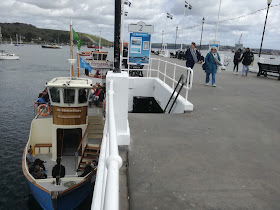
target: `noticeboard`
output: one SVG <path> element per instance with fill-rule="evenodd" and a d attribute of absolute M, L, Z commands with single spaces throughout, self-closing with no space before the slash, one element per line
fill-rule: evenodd
<path fill-rule="evenodd" d="M 128 62 L 129 64 L 144 65 L 149 65 L 150 60 L 151 40 L 151 34 L 147 33 L 131 32 L 133 33 L 130 33 L 129 51 L 129 56 Z"/>
<path fill-rule="evenodd" d="M 217 47 L 218 52 L 219 51 L 220 41 L 209 41 L 209 51 L 211 51 L 211 49 L 213 46 Z"/>

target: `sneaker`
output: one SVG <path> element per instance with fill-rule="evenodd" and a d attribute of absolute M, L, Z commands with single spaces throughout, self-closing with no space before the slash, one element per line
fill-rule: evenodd
<path fill-rule="evenodd" d="M 247 72 L 246 75 L 247 77 Z"/>
<path fill-rule="evenodd" d="M 238 75 L 238 72 L 236 72 L 235 75 Z"/>
<path fill-rule="evenodd" d="M 216 84 L 211 85 L 214 87 L 216 87 Z"/>
<path fill-rule="evenodd" d="M 207 86 L 209 86 L 209 83 L 204 84 Z"/>
<path fill-rule="evenodd" d="M 242 73 L 242 77 L 245 77 L 244 73 L 243 75 Z"/>

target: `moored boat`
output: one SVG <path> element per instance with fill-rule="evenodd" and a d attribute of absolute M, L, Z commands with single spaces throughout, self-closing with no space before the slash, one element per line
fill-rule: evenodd
<path fill-rule="evenodd" d="M 42 48 L 46 48 L 55 49 L 62 49 L 62 46 L 54 44 L 49 44 L 51 45 L 47 44 L 44 44 L 46 45 L 41 45 Z"/>
<path fill-rule="evenodd" d="M 92 87 L 92 81 L 84 78 L 75 78 L 57 77 L 46 83 L 50 100 L 51 106 L 46 103 L 39 105 L 37 109 L 38 113 L 32 121 L 30 131 L 29 139 L 24 149 L 22 161 L 22 170 L 33 195 L 43 209 L 73 209 L 79 205 L 92 191 L 95 180 L 95 170 L 91 170 L 86 174 L 82 174 L 88 164 L 93 162 L 97 163 L 100 149 L 101 139 L 96 140 L 97 137 L 93 139 L 89 138 L 88 134 L 89 130 L 95 129 L 96 125 L 103 126 L 103 117 L 89 117 L 88 110 L 89 94 Z M 45 163 L 41 162 L 44 166 L 44 170 L 40 169 L 40 173 L 46 176 L 39 176 L 31 171 L 32 164 L 27 161 L 27 156 L 33 154 L 33 158 L 46 161 Z M 59 173 L 55 173 L 55 167 L 57 160 L 62 160 L 61 164 L 57 164 L 59 167 Z M 60 173 L 62 167 L 66 169 L 64 175 Z"/>
<path fill-rule="evenodd" d="M 94 83 L 98 83 L 102 84 L 105 83 L 106 79 L 106 75 L 108 71 L 113 69 L 113 63 L 107 60 L 108 54 L 108 52 L 96 51 L 92 51 L 90 55 L 91 56 L 88 56 L 84 57 L 85 62 L 86 62 L 94 69 L 90 71 L 88 70 L 90 69 L 86 69 L 85 68 L 83 77 L 91 79 L 93 82 Z"/>
<path fill-rule="evenodd" d="M 17 55 L 8 53 L 3 50 L 1 50 L 0 53 L 0 60 L 18 60 L 19 58 L 19 56 Z"/>

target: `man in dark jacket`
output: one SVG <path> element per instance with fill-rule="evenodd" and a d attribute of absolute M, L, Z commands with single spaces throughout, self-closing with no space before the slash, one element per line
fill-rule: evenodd
<path fill-rule="evenodd" d="M 193 42 L 192 42 L 189 49 L 187 50 L 185 54 L 186 62 L 186 67 L 188 67 L 193 68 L 195 64 L 196 63 L 201 61 L 201 55 L 197 50 L 195 47 L 196 47 L 196 44 Z"/>
<path fill-rule="evenodd" d="M 242 76 L 246 76 L 245 75 L 247 76 L 249 70 L 249 66 L 254 59 L 254 56 L 252 52 L 251 53 L 249 48 L 246 48 L 246 50 L 243 54 L 240 60 L 241 62 L 242 60 L 243 67 L 242 72 Z"/>
<path fill-rule="evenodd" d="M 53 167 L 52 172 L 52 177 L 55 178 L 58 176 L 61 177 L 59 178 L 65 177 L 65 168 L 61 163 L 61 157 L 58 157 L 56 161 L 58 163 Z"/>

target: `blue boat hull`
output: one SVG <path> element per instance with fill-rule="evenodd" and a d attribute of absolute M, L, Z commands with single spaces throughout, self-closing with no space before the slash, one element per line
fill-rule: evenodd
<path fill-rule="evenodd" d="M 57 199 L 52 200 L 51 195 L 32 183 L 27 179 L 26 179 L 30 188 L 32 194 L 37 201 L 43 209 L 52 210 L 52 209 L 61 210 L 70 210 L 75 208 L 76 207 L 92 192 L 93 188 L 93 184 L 90 179 L 84 182 L 72 189 L 57 196 Z M 56 208 L 53 207 L 55 206 Z"/>

